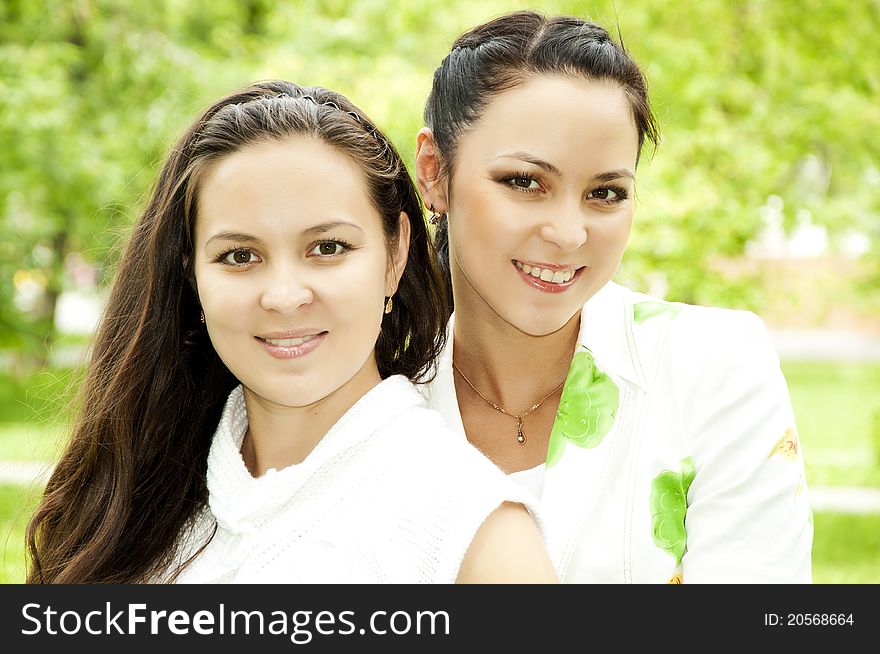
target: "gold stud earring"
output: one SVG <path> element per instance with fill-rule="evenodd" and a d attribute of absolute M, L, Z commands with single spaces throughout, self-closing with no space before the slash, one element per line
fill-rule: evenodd
<path fill-rule="evenodd" d="M 386 301 L 384 310 L 384 314 L 390 314 L 392 310 L 393 306 L 392 298 L 393 297 L 389 296 Z"/>
<path fill-rule="evenodd" d="M 205 322 L 205 316 L 203 311 L 200 311 L 200 322 L 204 324 Z"/>

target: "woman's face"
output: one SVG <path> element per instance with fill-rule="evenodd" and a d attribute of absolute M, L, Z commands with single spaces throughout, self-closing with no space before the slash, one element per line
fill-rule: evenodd
<path fill-rule="evenodd" d="M 317 139 L 300 136 L 249 146 L 211 165 L 198 190 L 198 216 L 195 231 L 195 275 L 208 333 L 218 356 L 249 392 L 279 406 L 298 407 L 310 405 L 344 388 L 360 393 L 379 380 L 374 351 L 383 315 L 384 297 L 393 294 L 405 265 L 409 226 L 402 214 L 403 232 L 391 267 L 380 216 L 371 203 L 364 175 L 347 157 Z"/>
<path fill-rule="evenodd" d="M 560 329 L 579 311 L 584 303 L 609 281 L 619 266 L 631 230 L 638 137 L 628 100 L 618 84 L 567 77 L 537 77 L 492 99 L 477 123 L 460 138 L 446 198 L 449 216 L 450 252 L 456 307 L 473 307 L 530 335 L 545 335 Z"/>

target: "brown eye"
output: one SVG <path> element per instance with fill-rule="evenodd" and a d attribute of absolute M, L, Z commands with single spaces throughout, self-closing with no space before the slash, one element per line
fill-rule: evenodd
<path fill-rule="evenodd" d="M 619 190 L 613 188 L 603 187 L 594 190 L 587 194 L 587 199 L 596 199 L 608 203 L 616 203 L 626 199 L 627 195 L 625 191 L 621 189 Z"/>
<path fill-rule="evenodd" d="M 318 243 L 313 246 L 309 253 L 310 256 L 322 257 L 335 259 L 338 256 L 346 254 L 352 248 L 349 244 L 340 240 L 333 240 L 331 241 L 323 241 Z"/>
<path fill-rule="evenodd" d="M 540 183 L 534 178 L 525 174 L 519 174 L 506 177 L 500 181 L 504 184 L 524 192 L 535 192 L 540 190 Z"/>
<path fill-rule="evenodd" d="M 219 257 L 219 261 L 227 265 L 236 266 L 244 266 L 259 261 L 259 259 L 250 249 L 236 249 L 227 252 Z"/>

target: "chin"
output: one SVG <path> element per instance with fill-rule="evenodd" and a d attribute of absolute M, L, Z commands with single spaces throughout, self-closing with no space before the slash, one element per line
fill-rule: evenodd
<path fill-rule="evenodd" d="M 253 385 L 243 384 L 252 394 L 278 406 L 294 408 L 308 406 L 324 398 L 329 393 L 324 393 L 313 385 L 305 387 L 287 380 L 280 381 L 276 384 L 267 385 L 263 379 L 261 383 L 257 383 Z"/>
<path fill-rule="evenodd" d="M 522 332 L 530 336 L 539 337 L 551 334 L 561 329 L 571 320 L 573 313 L 567 313 L 563 315 L 552 315 L 548 316 L 545 311 L 542 313 L 537 311 L 530 314 L 521 314 L 517 316 L 511 316 L 508 322 Z"/>

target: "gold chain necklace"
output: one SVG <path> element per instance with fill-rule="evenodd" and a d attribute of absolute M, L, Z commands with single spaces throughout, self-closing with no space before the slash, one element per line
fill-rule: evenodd
<path fill-rule="evenodd" d="M 475 387 L 453 361 L 452 366 L 476 394 L 496 410 L 505 415 L 513 417 L 517 419 L 517 440 L 520 445 L 525 444 L 526 438 L 523 429 L 523 418 L 528 415 L 539 407 L 549 398 L 564 385 L 565 379 L 548 394 L 538 402 L 525 411 L 519 414 L 515 414 L 506 410 L 487 398 Z"/>

